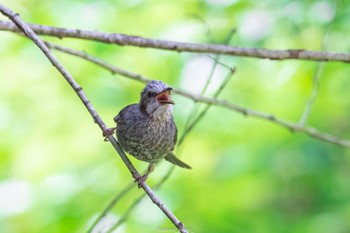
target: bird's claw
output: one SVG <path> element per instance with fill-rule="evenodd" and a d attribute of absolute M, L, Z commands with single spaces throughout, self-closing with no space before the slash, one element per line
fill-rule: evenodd
<path fill-rule="evenodd" d="M 143 175 L 137 178 L 136 178 L 134 182 L 137 182 L 138 184 L 138 188 L 141 188 L 142 185 L 146 180 L 148 176 L 147 172 L 146 174 Z"/>
<path fill-rule="evenodd" d="M 105 141 L 109 141 L 108 137 L 113 135 L 116 129 L 116 127 L 112 128 L 108 128 L 103 131 L 104 142 Z"/>

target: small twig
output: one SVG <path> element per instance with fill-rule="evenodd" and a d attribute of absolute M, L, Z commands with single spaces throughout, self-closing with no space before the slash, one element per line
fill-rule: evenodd
<path fill-rule="evenodd" d="M 111 232 L 119 227 L 122 223 L 126 221 L 130 214 L 133 210 L 145 196 L 145 194 L 142 194 L 132 203 L 120 219 L 110 228 L 108 232 Z M 168 171 L 158 183 L 153 187 L 155 191 L 156 190 L 159 189 L 169 178 L 175 169 L 176 166 L 175 165 L 171 165 L 170 169 Z"/>
<path fill-rule="evenodd" d="M 192 120 L 197 113 L 199 106 L 195 100 L 189 112 L 184 125 L 184 132 L 186 132 Z M 204 87 L 203 88 L 201 92 L 201 95 L 204 95 L 214 75 L 214 73 L 218 64 L 217 60 L 216 62 L 215 60 L 211 69 L 208 77 Z M 180 137 L 179 143 L 180 141 L 182 142 L 183 137 Z M 217 59 L 218 59 L 220 55 L 217 55 Z"/>
<path fill-rule="evenodd" d="M 195 100 L 185 122 L 184 129 L 184 131 L 182 135 L 179 140 L 180 145 L 187 134 L 188 133 L 189 133 L 195 124 L 193 124 L 192 120 L 195 119 L 195 115 L 197 114 L 199 107 L 198 103 Z M 214 73 L 216 69 L 218 64 L 220 64 L 220 54 L 219 54 L 214 58 L 214 62 L 207 78 L 207 80 L 201 92 L 201 95 L 204 95 L 206 92 L 208 87 L 212 80 L 214 76 Z M 235 32 L 235 30 L 231 30 L 224 41 L 225 45 L 229 44 Z M 208 23 L 206 21 L 202 19 L 203 23 L 206 24 Z M 208 29 L 210 32 L 210 28 L 208 24 Z M 207 112 L 205 111 L 204 115 Z"/>
<path fill-rule="evenodd" d="M 109 33 L 76 29 L 69 29 L 32 24 L 28 24 L 30 28 L 38 34 L 52 36 L 60 38 L 69 37 L 97 41 L 105 43 L 116 44 L 126 46 L 134 46 L 139 47 L 160 49 L 181 52 L 203 53 L 222 54 L 229 55 L 277 60 L 294 59 L 299 60 L 322 61 L 350 62 L 350 53 L 324 52 L 299 49 L 276 50 L 259 48 L 246 48 L 229 46 L 214 44 L 204 44 L 188 43 L 165 40 L 153 39 L 127 35 L 114 33 Z M 12 23 L 4 21 L 0 21 L 0 30 L 16 32 L 19 32 L 18 28 Z"/>
<path fill-rule="evenodd" d="M 184 90 L 174 88 L 174 93 L 176 93 L 192 100 L 202 103 L 222 107 L 226 109 L 235 111 L 240 113 L 245 116 L 249 116 L 265 120 L 271 122 L 288 129 L 292 132 L 297 132 L 304 133 L 314 138 L 327 142 L 346 147 L 350 147 L 350 141 L 345 139 L 340 138 L 331 134 L 323 132 L 311 127 L 302 126 L 298 123 L 295 123 L 278 118 L 271 114 L 256 111 L 252 109 L 247 108 L 236 105 L 226 100 L 223 100 L 206 97 L 199 95 L 193 94 Z M 108 70 L 114 74 L 118 74 L 143 83 L 147 83 L 150 79 L 138 74 L 118 68 L 102 60 L 78 51 L 72 52 L 73 50 L 69 49 L 71 54 L 82 58 L 100 66 Z M 62 46 L 55 46 L 54 48 L 50 42 L 51 47 L 56 49 Z"/>
<path fill-rule="evenodd" d="M 312 137 L 328 142 L 346 147 L 350 147 L 350 141 L 332 135 L 327 133 L 322 132 L 314 128 L 301 126 L 299 124 L 280 119 L 271 114 L 260 112 L 233 104 L 225 100 L 214 99 L 206 97 L 196 95 L 181 90 L 177 90 L 177 94 L 178 93 L 191 99 L 196 100 L 203 103 L 210 104 L 218 106 L 238 112 L 244 115 L 266 120 L 286 128 L 293 132 L 299 132 L 304 133 Z"/>
<path fill-rule="evenodd" d="M 184 131 L 182 135 L 179 139 L 179 144 L 181 145 L 183 141 L 186 136 L 194 127 L 205 115 L 207 113 L 211 106 L 211 104 L 208 104 L 200 113 L 196 118 L 192 120 L 191 125 L 190 123 Z M 231 78 L 235 72 L 235 68 L 231 68 L 231 69 L 218 89 L 214 94 L 213 98 L 216 99 L 228 82 Z"/>
<path fill-rule="evenodd" d="M 222 62 L 218 59 L 214 57 L 209 55 L 204 55 L 207 57 L 211 59 L 217 63 L 217 64 L 221 65 L 221 66 L 226 68 L 230 70 L 232 69 L 232 67 Z"/>
<path fill-rule="evenodd" d="M 191 19 L 193 19 L 199 21 L 203 26 L 206 33 L 206 37 L 210 40 L 207 41 L 211 43 L 216 43 L 216 40 L 214 34 L 213 34 L 210 26 L 206 20 L 204 18 L 197 14 L 190 14 L 187 16 Z"/>
<path fill-rule="evenodd" d="M 62 75 L 72 87 L 75 91 L 84 104 L 94 120 L 104 132 L 106 129 L 108 129 L 90 102 L 80 86 L 58 61 L 54 55 L 50 51 L 42 40 L 34 33 L 32 29 L 23 22 L 20 18 L 18 14 L 16 14 L 9 9 L 0 4 L 0 11 L 12 21 L 17 25 L 18 29 L 22 31 L 26 36 L 34 42 L 50 61 L 52 64 Z M 173 214 L 150 188 L 145 182 L 141 184 L 141 186 L 150 198 L 163 212 L 173 223 L 177 227 L 180 232 L 188 232 L 183 223 L 178 220 L 174 214 Z M 121 158 L 128 168 L 132 175 L 134 179 L 141 177 L 137 171 L 121 148 L 116 140 L 113 136 L 109 136 L 108 138 L 111 143 L 117 151 Z"/>
<path fill-rule="evenodd" d="M 311 94 L 308 100 L 307 101 L 306 105 L 300 119 L 299 124 L 303 126 L 305 125 L 310 114 L 313 106 L 317 98 L 319 90 L 320 81 L 320 77 L 325 64 L 324 62 L 319 62 L 321 63 L 318 63 L 313 75 L 312 80 L 312 89 Z M 321 48 L 322 51 L 326 50 L 329 38 L 329 32 L 331 27 L 333 23 L 336 19 L 339 12 L 337 7 L 336 7 L 334 19 L 328 23 L 325 30 Z"/>
<path fill-rule="evenodd" d="M 99 222 L 110 212 L 112 208 L 114 208 L 116 204 L 121 198 L 125 196 L 125 194 L 129 192 L 134 186 L 135 188 L 135 183 L 133 182 L 131 182 L 122 190 L 111 200 L 104 210 L 96 219 L 88 230 L 87 232 L 89 233 L 93 232 L 94 229 Z"/>
<path fill-rule="evenodd" d="M 312 107 L 315 102 L 316 101 L 319 89 L 319 82 L 321 71 L 324 65 L 324 63 L 318 63 L 313 75 L 312 82 L 312 91 L 310 96 L 308 100 L 307 101 L 306 105 L 300 119 L 299 123 L 301 126 L 305 126 L 305 124 L 306 124 L 312 109 Z"/>
<path fill-rule="evenodd" d="M 92 56 L 85 52 L 83 52 L 68 48 L 48 42 L 44 42 L 48 47 L 74 56 L 79 57 L 95 64 L 109 71 L 114 75 L 114 74 L 118 74 L 143 83 L 147 83 L 152 80 L 145 77 L 138 74 L 121 69 L 108 63 L 101 59 L 94 56 Z"/>

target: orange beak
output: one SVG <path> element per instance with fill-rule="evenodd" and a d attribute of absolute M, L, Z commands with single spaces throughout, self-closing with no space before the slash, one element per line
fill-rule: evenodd
<path fill-rule="evenodd" d="M 171 99 L 170 95 L 171 95 L 170 91 L 173 89 L 169 87 L 167 88 L 162 92 L 158 94 L 157 93 L 156 99 L 162 104 L 175 104 Z"/>

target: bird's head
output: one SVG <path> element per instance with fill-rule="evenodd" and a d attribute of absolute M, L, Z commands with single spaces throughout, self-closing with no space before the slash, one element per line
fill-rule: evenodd
<path fill-rule="evenodd" d="M 167 119 L 172 117 L 172 114 L 174 102 L 171 99 L 171 93 L 172 88 L 166 85 L 164 82 L 160 81 L 153 80 L 147 83 L 147 84 L 141 93 L 140 108 L 142 112 L 150 116 L 160 119 Z"/>

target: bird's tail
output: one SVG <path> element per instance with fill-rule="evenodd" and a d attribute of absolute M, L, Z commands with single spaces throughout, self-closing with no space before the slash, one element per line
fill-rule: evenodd
<path fill-rule="evenodd" d="M 183 168 L 191 169 L 192 167 L 180 160 L 171 152 L 167 154 L 165 158 L 168 161 Z"/>

